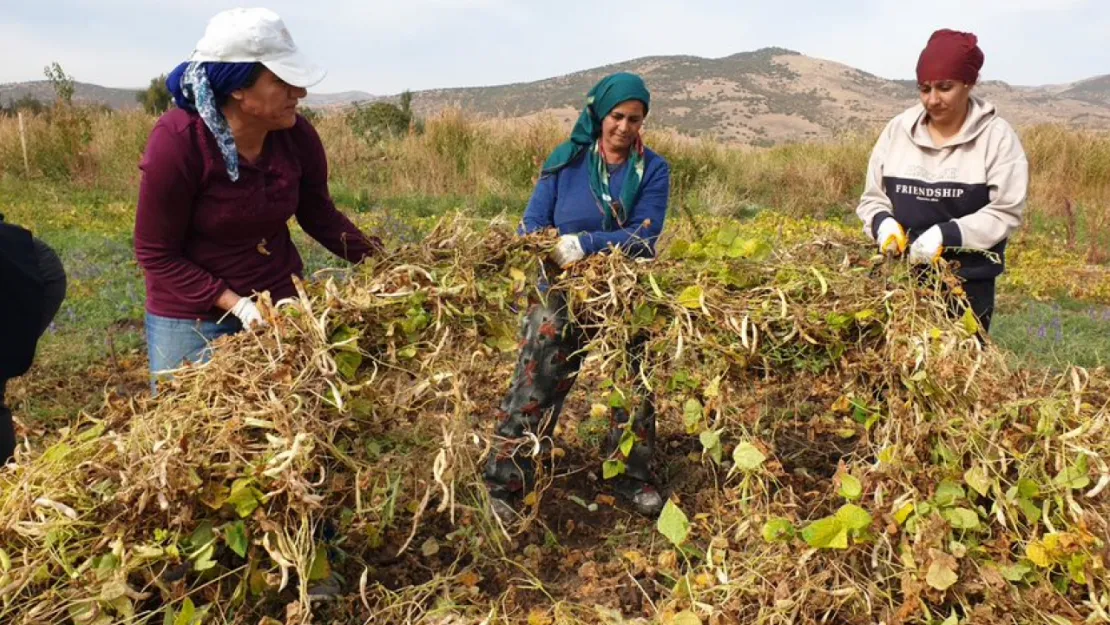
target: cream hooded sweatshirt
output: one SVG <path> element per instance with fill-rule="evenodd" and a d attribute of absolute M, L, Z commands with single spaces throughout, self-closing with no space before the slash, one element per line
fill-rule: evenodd
<path fill-rule="evenodd" d="M 936 147 L 925 124 L 925 108 L 920 104 L 895 117 L 882 132 L 871 154 L 865 188 L 856 212 L 873 240 L 883 219 L 894 218 L 904 227 L 911 241 L 936 224 L 942 232 L 946 258 L 959 263 L 959 275 L 969 280 L 994 278 L 1003 271 L 1006 241 L 1021 223 L 1028 189 L 1028 163 L 1018 136 L 1009 124 L 998 116 L 993 105 L 972 95 L 968 116 L 959 134 L 942 147 Z M 994 258 L 975 250 L 994 252 Z"/>

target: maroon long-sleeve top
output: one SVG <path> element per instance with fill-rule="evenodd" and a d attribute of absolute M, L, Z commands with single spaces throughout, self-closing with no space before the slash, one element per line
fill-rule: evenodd
<path fill-rule="evenodd" d="M 134 236 L 137 259 L 145 274 L 148 313 L 177 319 L 214 319 L 224 314 L 214 303 L 226 288 L 244 296 L 268 290 L 274 300 L 296 295 L 291 276 L 303 274 L 303 262 L 291 239 L 287 221 L 294 215 L 303 230 L 336 255 L 355 263 L 379 250 L 377 241 L 366 236 L 336 208 L 329 193 L 326 155 L 316 130 L 300 115 L 292 129 L 268 132 L 260 158 L 252 163 L 240 158 L 238 181 L 231 182 L 215 140 L 198 115 L 175 109 L 163 115 L 153 129 L 140 165 L 142 172 Z"/>

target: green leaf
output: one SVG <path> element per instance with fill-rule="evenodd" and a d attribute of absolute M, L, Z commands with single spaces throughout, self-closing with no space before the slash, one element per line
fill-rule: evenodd
<path fill-rule="evenodd" d="M 192 625 L 195 614 L 195 606 L 190 598 L 186 597 L 182 603 L 181 610 L 177 615 L 173 622 L 173 625 Z"/>
<path fill-rule="evenodd" d="M 964 481 L 975 491 L 981 496 L 985 496 L 989 495 L 992 483 L 986 471 L 981 466 L 977 465 L 964 472 Z"/>
<path fill-rule="evenodd" d="M 841 522 L 846 529 L 853 531 L 862 531 L 867 529 L 872 525 L 873 519 L 870 513 L 860 507 L 853 504 L 846 504 L 839 509 L 836 514 L 836 518 Z"/>
<path fill-rule="evenodd" d="M 862 495 L 862 484 L 857 478 L 846 473 L 841 473 L 840 478 L 841 484 L 839 494 L 846 499 L 851 501 L 859 500 Z"/>
<path fill-rule="evenodd" d="M 769 256 L 772 250 L 771 245 L 765 240 L 754 238 L 737 238 L 730 245 L 727 254 L 730 258 L 741 258 L 753 260 L 762 260 Z"/>
<path fill-rule="evenodd" d="M 838 517 L 826 517 L 813 522 L 802 530 L 802 538 L 809 546 L 820 549 L 846 549 L 848 545 L 848 530 Z"/>
<path fill-rule="evenodd" d="M 609 405 L 610 409 L 627 409 L 628 405 L 627 399 L 625 397 L 619 390 L 613 390 L 609 395 Z"/>
<path fill-rule="evenodd" d="M 677 303 L 685 308 L 693 310 L 700 309 L 704 298 L 704 292 L 701 286 L 689 286 L 681 292 L 677 299 Z"/>
<path fill-rule="evenodd" d="M 1062 487 L 1073 490 L 1078 490 L 1086 488 L 1090 484 L 1089 471 L 1089 463 L 1086 455 L 1080 455 L 1076 463 L 1067 467 L 1058 474 L 1054 480 L 1056 484 Z"/>
<path fill-rule="evenodd" d="M 68 443 L 60 442 L 53 445 L 44 452 L 41 457 L 41 461 L 45 464 L 52 464 L 60 461 L 69 455 L 72 451 L 72 448 Z"/>
<path fill-rule="evenodd" d="M 249 546 L 245 525 L 241 519 L 226 526 L 225 530 L 224 539 L 229 548 L 235 553 L 241 557 L 246 557 L 247 550 Z"/>
<path fill-rule="evenodd" d="M 603 461 L 603 479 L 611 479 L 616 477 L 625 473 L 626 469 L 626 465 L 622 460 L 611 459 Z"/>
<path fill-rule="evenodd" d="M 1032 524 L 1036 524 L 1040 521 L 1042 514 L 1042 509 L 1032 501 L 1028 499 L 1023 498 L 1018 500 L 1018 505 L 1019 507 L 1025 515 L 1028 522 Z"/>
<path fill-rule="evenodd" d="M 688 536 L 689 530 L 689 521 L 683 511 L 672 501 L 668 500 L 657 521 L 657 529 L 662 534 L 676 547 L 682 546 Z"/>
<path fill-rule="evenodd" d="M 999 572 L 1007 581 L 1014 582 L 1021 582 L 1033 569 L 1026 564 L 1022 563 L 1012 565 L 999 567 Z"/>
<path fill-rule="evenodd" d="M 237 513 L 241 518 L 245 518 L 254 512 L 260 505 L 265 496 L 258 489 L 254 487 L 254 481 L 250 478 L 239 478 L 233 482 L 230 494 L 225 502 L 234 506 Z"/>
<path fill-rule="evenodd" d="M 1032 499 L 1041 496 L 1041 489 L 1037 482 L 1024 478 L 1023 478 L 1018 481 L 1017 490 L 1021 497 L 1027 499 Z"/>
<path fill-rule="evenodd" d="M 757 448 L 749 442 L 743 441 L 736 446 L 732 455 L 735 466 L 740 470 L 748 472 L 752 472 L 758 470 L 766 460 L 766 456 Z"/>
<path fill-rule="evenodd" d="M 334 330 L 329 339 L 332 347 L 337 350 L 350 351 L 358 352 L 357 341 L 359 333 L 347 325 L 341 325 Z"/>
<path fill-rule="evenodd" d="M 655 306 L 645 303 L 637 306 L 633 314 L 633 325 L 640 327 L 646 327 L 651 325 L 655 320 L 657 314 Z"/>
<path fill-rule="evenodd" d="M 338 373 L 344 378 L 349 381 L 355 381 L 357 372 L 362 363 L 363 359 L 361 353 L 346 351 L 341 351 L 333 356 L 337 367 Z"/>
<path fill-rule="evenodd" d="M 216 540 L 216 536 L 210 521 L 202 521 L 194 531 L 188 540 L 189 551 L 195 553 L 204 547 L 210 544 Z"/>
<path fill-rule="evenodd" d="M 977 318 L 969 306 L 962 317 L 961 322 L 963 328 L 968 334 L 972 335 L 978 333 L 979 325 Z"/>
<path fill-rule="evenodd" d="M 118 557 L 113 553 L 108 553 L 96 559 L 96 563 L 94 568 L 99 579 L 106 579 L 112 575 L 110 574 L 119 567 L 120 561 Z"/>
<path fill-rule="evenodd" d="M 201 572 L 214 568 L 217 564 L 214 560 L 215 550 L 215 544 L 213 541 L 203 548 L 193 556 L 193 567 L 196 571 Z"/>
<path fill-rule="evenodd" d="M 1074 582 L 1078 584 L 1087 584 L 1087 576 L 1086 571 L 1087 565 L 1091 557 L 1086 554 L 1076 554 L 1069 559 L 1067 564 L 1069 575 Z"/>
<path fill-rule="evenodd" d="M 717 231 L 715 238 L 716 244 L 723 246 L 730 246 L 736 239 L 738 235 L 738 229 L 735 224 L 730 223 Z"/>
<path fill-rule="evenodd" d="M 719 446 L 720 442 L 720 431 L 714 430 L 707 430 L 700 433 L 699 440 L 705 450 L 709 451 Z"/>
<path fill-rule="evenodd" d="M 965 530 L 974 530 L 980 528 L 980 520 L 978 514 L 972 510 L 961 507 L 945 510 L 943 515 L 953 528 Z"/>
<path fill-rule="evenodd" d="M 637 441 L 637 435 L 630 429 L 626 429 L 622 434 L 618 447 L 621 454 L 626 458 L 630 456 Z"/>
<path fill-rule="evenodd" d="M 948 480 L 944 480 L 938 487 L 937 491 L 934 497 L 934 501 L 938 506 L 945 507 L 954 505 L 958 501 L 965 499 L 966 495 L 964 488 L 958 483 Z"/>
<path fill-rule="evenodd" d="M 786 542 L 792 539 L 795 535 L 796 530 L 789 520 L 782 518 L 774 518 L 767 521 L 763 526 L 762 531 L 762 535 L 765 541 L 770 542 Z"/>
<path fill-rule="evenodd" d="M 318 581 L 329 578 L 331 574 L 331 568 L 328 559 L 325 546 L 318 544 L 309 574 L 309 581 Z"/>
<path fill-rule="evenodd" d="M 683 412 L 684 423 L 686 427 L 687 434 L 691 435 L 695 433 L 700 425 L 704 414 L 702 404 L 696 398 L 691 398 L 685 401 Z"/>

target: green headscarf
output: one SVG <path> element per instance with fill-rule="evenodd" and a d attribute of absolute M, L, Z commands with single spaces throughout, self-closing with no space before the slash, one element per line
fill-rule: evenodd
<path fill-rule="evenodd" d="M 546 160 L 542 169 L 543 174 L 558 172 L 575 160 L 584 150 L 588 150 L 591 189 L 603 208 L 605 229 L 612 229 L 614 223 L 622 226 L 628 212 L 633 206 L 640 188 L 644 172 L 644 148 L 638 137 L 630 150 L 627 175 L 621 192 L 619 206 L 615 207 L 610 194 L 609 172 L 601 153 L 599 140 L 602 130 L 602 120 L 617 106 L 626 101 L 637 100 L 642 102 L 646 113 L 650 104 L 650 94 L 641 77 L 630 73 L 617 73 L 601 79 L 588 93 L 586 103 L 573 129 L 569 140 L 559 145 Z"/>

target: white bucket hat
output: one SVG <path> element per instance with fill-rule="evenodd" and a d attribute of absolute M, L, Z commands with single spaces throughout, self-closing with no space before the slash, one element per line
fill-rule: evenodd
<path fill-rule="evenodd" d="M 308 88 L 321 82 L 327 74 L 326 70 L 309 60 L 297 47 L 280 17 L 271 10 L 262 8 L 235 8 L 218 13 L 209 21 L 204 35 L 197 44 L 189 60 L 197 62 L 259 62 L 285 82 L 296 87 Z"/>

